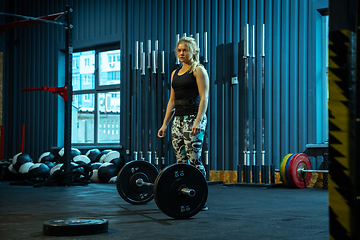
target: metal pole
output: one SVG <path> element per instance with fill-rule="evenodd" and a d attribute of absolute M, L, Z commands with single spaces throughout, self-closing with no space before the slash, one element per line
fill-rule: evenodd
<path fill-rule="evenodd" d="M 131 113 L 132 130 L 133 128 L 131 140 L 132 144 L 131 146 L 134 150 L 134 159 L 137 160 L 137 156 L 136 156 L 138 147 L 138 141 L 139 137 L 138 128 L 139 127 L 138 122 L 138 118 L 137 116 L 138 112 L 137 108 L 139 107 L 137 105 L 138 101 L 137 99 L 138 93 L 137 89 L 138 85 L 139 63 L 139 41 L 135 41 L 135 49 L 134 53 L 135 57 L 134 58 L 135 60 L 134 75 L 132 78 L 134 82 L 131 85 L 131 91 L 132 89 L 131 96 L 131 101 L 132 101 L 131 105 L 131 109 L 132 115 Z"/>
<path fill-rule="evenodd" d="M 205 136 L 203 146 L 203 152 L 205 155 L 205 170 L 207 174 L 206 175 L 206 179 L 208 182 L 210 173 L 209 154 L 209 139 L 208 134 L 209 130 L 209 124 L 207 124 L 205 131 Z M 207 51 L 207 32 L 204 32 L 204 66 L 206 70 L 208 68 Z M 196 35 L 197 39 L 197 43 L 199 43 L 200 39 L 199 38 L 199 34 L 197 33 Z M 198 46 L 199 48 L 199 45 Z"/>
<path fill-rule="evenodd" d="M 261 76 L 262 82 L 262 141 L 261 162 L 261 173 L 262 178 L 261 182 L 264 183 L 269 183 L 269 166 L 265 164 L 265 24 L 262 24 L 261 29 L 261 36 L 262 34 L 261 41 L 261 55 L 260 53 L 262 64 L 262 78 Z"/>
<path fill-rule="evenodd" d="M 148 40 L 148 67 L 150 70 L 151 66 L 151 40 Z"/>
<path fill-rule="evenodd" d="M 141 57 L 142 61 L 142 66 L 141 71 L 142 69 L 141 74 L 141 75 L 145 75 L 145 67 L 146 69 L 145 64 L 145 52 L 142 52 L 142 59 Z"/>
<path fill-rule="evenodd" d="M 144 125 L 145 114 L 143 110 L 144 94 L 143 96 L 144 90 L 145 73 L 146 68 L 145 64 L 146 60 L 145 61 L 146 55 L 145 57 L 146 53 L 142 51 L 141 56 L 141 66 L 142 64 L 139 80 L 138 89 L 137 93 L 138 97 L 137 96 L 138 103 L 137 107 L 138 111 L 138 122 L 139 122 L 138 126 L 138 130 L 139 136 L 138 136 L 140 160 L 144 160 L 143 151 L 145 149 L 144 142 L 143 131 L 145 124 Z"/>
<path fill-rule="evenodd" d="M 200 39 L 199 35 L 200 37 L 199 33 L 196 33 L 196 43 L 198 47 L 200 46 L 199 43 L 199 37 Z"/>
<path fill-rule="evenodd" d="M 152 151 L 148 151 L 148 159 L 149 163 L 152 163 Z"/>
<path fill-rule="evenodd" d="M 176 65 L 180 65 L 180 61 L 176 53 Z M 178 33 L 176 36 L 177 41 L 176 43 L 177 45 L 180 39 L 180 35 Z"/>
<path fill-rule="evenodd" d="M 73 52 L 72 39 L 72 27 L 73 29 L 72 20 L 72 14 L 73 10 L 70 6 L 66 6 L 65 15 L 66 20 L 65 33 L 65 85 L 68 89 L 68 101 L 65 101 L 65 119 L 64 142 L 64 157 L 65 179 L 65 184 L 70 185 L 73 181 L 71 173 L 71 160 L 72 162 L 71 153 L 71 129 L 72 107 L 72 56 Z"/>
<path fill-rule="evenodd" d="M 207 44 L 208 46 L 208 41 L 207 32 L 204 32 L 204 63 L 207 63 L 208 61 L 208 48 Z"/>
<path fill-rule="evenodd" d="M 140 42 L 140 48 L 139 52 L 140 64 L 139 68 L 142 70 L 143 70 L 143 48 L 144 50 L 143 46 L 143 42 Z"/>
<path fill-rule="evenodd" d="M 139 49 L 139 43 L 137 40 L 135 43 L 135 55 L 134 53 L 135 57 L 135 70 L 138 70 L 139 68 L 139 60 L 138 62 L 139 56 L 139 51 L 138 53 Z"/>
<path fill-rule="evenodd" d="M 256 77 L 255 50 L 255 25 L 252 25 L 252 107 L 253 137 L 253 152 L 252 156 L 253 160 L 252 171 L 252 182 L 255 183 L 259 183 L 259 166 L 257 165 L 256 158 L 256 104 L 257 100 L 256 89 Z"/>
<path fill-rule="evenodd" d="M 156 68 L 156 60 L 157 50 L 153 50 L 152 53 L 153 67 L 152 74 L 150 74 L 149 85 L 150 103 L 148 108 L 150 112 L 149 115 L 149 148 L 150 152 L 149 157 L 149 162 L 150 162 L 152 158 L 152 153 L 156 152 L 157 146 L 157 136 L 156 138 L 157 130 L 157 119 L 158 117 L 157 110 L 159 106 L 156 104 L 157 96 L 157 80 L 158 76 Z M 159 41 L 155 40 L 155 45 Z"/>
<path fill-rule="evenodd" d="M 156 150 L 154 154 L 155 154 L 155 159 L 154 157 L 155 161 L 155 165 L 158 170 L 159 166 L 159 160 L 158 155 Z"/>
<path fill-rule="evenodd" d="M 164 101 L 163 100 L 164 96 L 163 92 L 167 92 L 164 90 L 165 82 L 165 51 L 162 51 L 161 54 L 161 81 L 160 79 L 158 86 L 157 84 L 158 91 L 157 95 L 158 94 L 163 97 L 158 97 L 158 108 L 159 106 L 158 113 L 158 123 L 160 127 L 162 123 L 161 120 L 161 116 L 163 116 L 163 107 L 161 106 L 166 106 Z M 160 170 L 161 168 L 165 167 L 165 156 L 164 158 L 165 150 L 165 139 L 167 138 L 161 138 L 157 141 L 159 142 L 158 148 L 160 151 L 159 155 L 161 155 L 161 162 L 157 165 Z"/>
<path fill-rule="evenodd" d="M 244 56 L 243 56 L 245 64 L 244 63 L 245 72 L 245 77 L 244 75 L 245 83 L 245 92 L 244 97 L 245 101 L 244 108 L 245 123 L 244 140 L 244 182 L 250 183 L 250 161 L 249 140 L 249 112 L 248 114 L 249 108 L 247 102 L 249 86 L 249 56 L 250 58 L 249 49 L 249 24 L 246 24 L 244 28 Z"/>
<path fill-rule="evenodd" d="M 159 46 L 158 48 L 159 44 L 159 42 L 157 39 L 155 42 L 155 56 L 154 63 L 155 61 L 154 67 L 157 68 L 158 68 L 158 54 L 159 54 L 158 50 Z"/>
<path fill-rule="evenodd" d="M 165 157 L 161 157 L 161 167 L 165 167 L 165 163 L 166 165 L 165 161 Z"/>
<path fill-rule="evenodd" d="M 152 53 L 153 66 L 153 70 L 152 73 L 156 74 L 156 55 L 157 55 L 155 50 L 153 50 Z"/>
<path fill-rule="evenodd" d="M 165 74 L 165 52 L 163 51 L 161 52 L 162 62 L 162 66 L 161 64 L 162 67 L 161 74 Z"/>

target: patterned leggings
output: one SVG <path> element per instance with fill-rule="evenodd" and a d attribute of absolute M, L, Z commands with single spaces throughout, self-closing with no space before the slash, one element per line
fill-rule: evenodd
<path fill-rule="evenodd" d="M 202 145 L 204 137 L 207 120 L 207 118 L 205 115 L 201 121 L 200 133 L 196 135 L 191 135 L 192 126 L 196 118 L 194 114 L 189 116 L 175 116 L 172 126 L 171 130 L 172 144 L 174 148 L 176 158 L 178 163 L 189 163 L 199 169 L 206 178 L 206 172 L 201 159 Z"/>

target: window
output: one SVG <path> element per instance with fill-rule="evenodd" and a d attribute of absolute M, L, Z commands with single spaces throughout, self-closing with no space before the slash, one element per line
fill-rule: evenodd
<path fill-rule="evenodd" d="M 101 52 L 99 56 L 100 56 L 100 74 L 99 72 L 100 80 L 99 85 L 103 86 L 106 85 L 112 85 L 117 83 L 120 82 L 120 50 L 113 50 L 111 51 Z"/>
<path fill-rule="evenodd" d="M 72 67 L 73 67 L 73 72 L 74 70 L 79 68 L 79 59 L 74 59 Z"/>
<path fill-rule="evenodd" d="M 72 126 L 76 128 L 72 130 L 72 144 L 91 144 L 95 145 L 108 144 L 120 144 L 120 53 L 120 49 L 111 48 L 113 49 L 98 49 L 73 53 L 73 61 L 77 67 L 73 68 L 73 103 Z"/>

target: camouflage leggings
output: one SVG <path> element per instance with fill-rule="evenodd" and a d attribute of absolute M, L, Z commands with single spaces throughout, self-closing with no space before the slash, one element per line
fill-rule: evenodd
<path fill-rule="evenodd" d="M 191 135 L 192 126 L 196 118 L 195 114 L 188 116 L 175 116 L 172 126 L 171 130 L 172 144 L 174 148 L 176 158 L 178 163 L 189 163 L 199 169 L 206 178 L 206 172 L 201 160 L 202 145 L 204 137 L 205 130 L 207 122 L 207 118 L 205 115 L 201 121 L 200 133 L 196 135 Z"/>

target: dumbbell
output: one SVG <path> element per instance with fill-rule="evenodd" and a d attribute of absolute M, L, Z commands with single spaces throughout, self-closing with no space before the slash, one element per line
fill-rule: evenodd
<path fill-rule="evenodd" d="M 200 171 L 195 167 L 189 164 L 177 163 L 166 167 L 159 173 L 156 167 L 151 163 L 139 160 L 135 160 L 128 163 L 122 168 L 117 177 L 116 185 L 119 195 L 126 201 L 132 204 L 145 204 L 149 202 L 154 198 L 157 205 L 162 212 L 171 217 L 178 219 L 184 219 L 189 218 L 197 214 L 203 207 L 207 199 L 208 192 L 208 188 L 206 180 Z"/>

